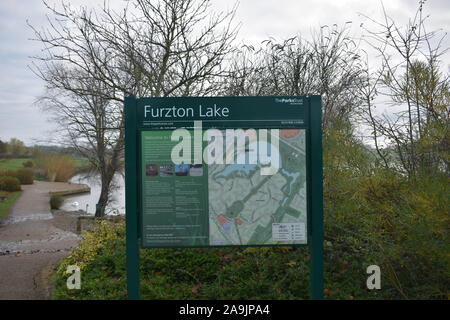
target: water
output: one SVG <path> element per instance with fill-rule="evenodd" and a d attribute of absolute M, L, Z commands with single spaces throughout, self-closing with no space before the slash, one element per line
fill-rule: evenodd
<path fill-rule="evenodd" d="M 216 178 L 226 177 L 234 172 L 241 173 L 244 175 L 249 175 L 253 171 L 259 168 L 262 162 L 260 158 L 260 153 L 257 156 L 257 164 L 248 164 L 250 163 L 240 164 L 231 164 L 227 165 L 221 173 L 216 176 Z M 260 150 L 261 154 L 263 149 L 269 155 L 278 154 L 279 167 L 282 167 L 281 158 L 279 155 L 279 149 L 272 144 L 265 141 L 261 141 L 257 142 L 251 142 L 245 150 L 238 153 L 237 160 L 244 151 L 245 155 L 244 159 L 248 163 L 250 157 L 249 154 L 249 150 Z"/>
<path fill-rule="evenodd" d="M 90 214 L 94 215 L 96 206 L 100 195 L 101 190 L 100 179 L 99 175 L 88 176 L 81 174 L 80 175 L 76 175 L 69 180 L 70 183 L 85 184 L 91 188 L 91 193 L 85 193 L 66 197 L 60 209 L 62 210 L 69 211 L 83 210 Z M 117 187 L 112 190 L 111 195 L 111 199 L 106 209 L 107 214 L 125 214 L 125 184 L 124 177 L 120 174 L 116 174 L 114 178 L 114 182 Z"/>

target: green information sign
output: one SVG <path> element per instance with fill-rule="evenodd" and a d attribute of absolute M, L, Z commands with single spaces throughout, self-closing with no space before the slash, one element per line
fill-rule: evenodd
<path fill-rule="evenodd" d="M 321 298 L 323 289 L 322 276 L 323 225 L 322 218 L 322 172 L 321 111 L 320 96 L 304 97 L 232 97 L 126 98 L 125 104 L 126 134 L 126 205 L 128 288 L 130 298 L 138 298 L 139 277 L 138 272 L 138 248 L 185 247 L 260 246 L 293 245 L 310 247 L 312 260 L 312 298 Z"/>

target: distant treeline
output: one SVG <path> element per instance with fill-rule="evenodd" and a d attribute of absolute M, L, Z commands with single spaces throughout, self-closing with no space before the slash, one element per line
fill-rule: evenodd
<path fill-rule="evenodd" d="M 68 147 L 59 146 L 51 145 L 42 145 L 26 146 L 23 141 L 16 138 L 12 138 L 8 141 L 0 139 L 0 159 L 21 158 L 35 158 L 36 153 L 55 154 L 65 154 L 75 158 L 80 158 L 81 156 L 74 148 Z"/>

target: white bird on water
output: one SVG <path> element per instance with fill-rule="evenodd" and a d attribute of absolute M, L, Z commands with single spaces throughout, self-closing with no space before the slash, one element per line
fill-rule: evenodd
<path fill-rule="evenodd" d="M 75 202 L 72 203 L 73 208 L 74 207 L 78 207 L 79 205 L 79 203 L 75 201 Z"/>

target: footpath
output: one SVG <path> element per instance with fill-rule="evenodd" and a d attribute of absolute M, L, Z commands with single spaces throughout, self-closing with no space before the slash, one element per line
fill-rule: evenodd
<path fill-rule="evenodd" d="M 69 214 L 52 214 L 49 202 L 49 192 L 72 192 L 87 187 L 83 185 L 55 182 L 36 181 L 31 185 L 23 185 L 21 194 L 12 207 L 7 218 L 0 221 L 0 299 L 48 299 L 50 295 L 50 286 L 48 278 L 55 263 L 70 253 L 71 249 L 78 244 L 79 236 L 76 232 L 76 216 Z"/>

